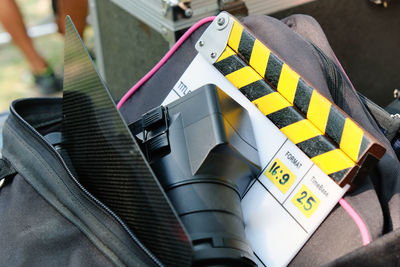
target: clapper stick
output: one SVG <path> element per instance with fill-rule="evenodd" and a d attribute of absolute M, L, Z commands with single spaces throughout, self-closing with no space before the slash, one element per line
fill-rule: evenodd
<path fill-rule="evenodd" d="M 214 66 L 254 104 L 293 142 L 320 168 L 341 186 L 350 183 L 364 163 L 370 163 L 365 158 L 372 157 L 379 160 L 386 151 L 378 141 L 356 123 L 336 105 L 322 95 L 298 74 L 275 53 L 259 40 L 238 21 L 227 13 L 222 13 L 217 19 L 217 29 L 211 29 L 202 36 L 197 45 L 199 52 L 204 54 Z M 210 37 L 216 37 L 212 42 Z M 204 47 L 204 43 L 211 44 Z M 207 53 L 214 50 L 218 52 Z"/>

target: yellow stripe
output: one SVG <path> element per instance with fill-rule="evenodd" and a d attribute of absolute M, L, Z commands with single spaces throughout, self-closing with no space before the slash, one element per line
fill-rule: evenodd
<path fill-rule="evenodd" d="M 257 108 L 265 115 L 268 115 L 284 108 L 290 106 L 290 103 L 285 99 L 277 92 L 274 92 L 269 94 L 255 100 L 251 102 L 258 107 Z"/>
<path fill-rule="evenodd" d="M 242 33 L 243 29 L 243 26 L 235 20 L 234 21 L 233 26 L 231 31 L 230 36 L 228 40 L 228 44 L 234 51 L 238 51 L 238 49 Z"/>
<path fill-rule="evenodd" d="M 222 61 L 224 59 L 236 54 L 233 50 L 228 47 L 226 47 L 226 48 L 219 58 L 218 58 L 217 62 Z"/>
<path fill-rule="evenodd" d="M 287 64 L 283 64 L 282 70 L 280 76 L 277 89 L 291 104 L 293 104 L 297 86 L 300 76 L 290 68 Z"/>
<path fill-rule="evenodd" d="M 350 158 L 339 149 L 335 149 L 325 153 L 312 158 L 311 160 L 323 171 L 328 175 L 354 166 L 355 164 Z"/>
<path fill-rule="evenodd" d="M 318 93 L 314 90 L 311 97 L 309 107 L 307 113 L 307 118 L 324 134 L 325 134 L 325 130 L 330 110 L 331 104 L 327 99 Z"/>
<path fill-rule="evenodd" d="M 294 144 L 298 144 L 299 143 L 312 138 L 316 136 L 321 135 L 321 132 L 313 125 L 307 120 L 305 119 L 289 125 L 280 129 Z"/>
<path fill-rule="evenodd" d="M 226 77 L 235 87 L 239 89 L 243 87 L 261 79 L 262 79 L 251 67 L 247 66 L 227 75 L 226 76 Z"/>
<path fill-rule="evenodd" d="M 250 62 L 249 61 L 250 66 L 254 68 L 256 72 L 258 72 L 264 79 L 267 65 L 269 57 L 271 51 L 263 44 L 257 39 L 256 39 L 254 43 L 253 50 L 251 55 Z"/>
<path fill-rule="evenodd" d="M 349 157 L 355 161 L 359 160 L 358 159 L 359 151 L 361 144 L 363 136 L 363 130 L 358 127 L 351 119 L 347 118 L 346 119 L 344 126 L 340 143 L 340 147 Z"/>

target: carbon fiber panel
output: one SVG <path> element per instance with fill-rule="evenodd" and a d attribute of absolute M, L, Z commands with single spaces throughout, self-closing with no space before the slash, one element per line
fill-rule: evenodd
<path fill-rule="evenodd" d="M 173 209 L 124 122 L 111 98 L 110 94 L 97 72 L 69 16 L 66 21 L 66 29 L 64 58 L 65 64 L 64 68 L 63 135 L 63 142 L 77 174 L 79 180 L 86 189 L 113 211 L 126 223 L 133 233 L 154 256 L 165 265 L 186 266 L 191 264 L 192 249 L 187 236 Z"/>

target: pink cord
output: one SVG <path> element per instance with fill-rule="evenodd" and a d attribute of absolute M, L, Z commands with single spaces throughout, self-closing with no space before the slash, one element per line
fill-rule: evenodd
<path fill-rule="evenodd" d="M 361 218 L 356 212 L 344 198 L 339 199 L 339 203 L 345 210 L 350 216 L 359 228 L 363 243 L 364 246 L 369 244 L 371 242 L 369 232 L 364 222 Z"/>
<path fill-rule="evenodd" d="M 364 222 L 361 218 L 356 212 L 344 198 L 339 199 L 339 203 L 345 210 L 354 221 L 358 227 L 363 241 L 363 246 L 367 245 L 371 242 L 369 232 Z M 334 54 L 336 61 L 352 87 L 354 88 L 354 87 L 351 81 L 347 75 L 339 60 L 337 58 Z"/>
<path fill-rule="evenodd" d="M 173 46 L 157 64 L 151 70 L 124 95 L 117 105 L 117 108 L 120 109 L 130 96 L 157 72 L 166 62 L 176 51 L 191 34 L 201 26 L 208 22 L 214 21 L 215 17 L 216 16 L 210 16 L 212 17 L 208 17 L 201 20 L 195 24 L 187 31 L 184 34 Z"/>

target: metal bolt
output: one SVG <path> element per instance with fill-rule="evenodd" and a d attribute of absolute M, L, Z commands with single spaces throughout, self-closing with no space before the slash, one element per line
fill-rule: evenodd
<path fill-rule="evenodd" d="M 202 47 L 204 46 L 204 41 L 199 41 L 199 46 Z"/>
<path fill-rule="evenodd" d="M 223 26 L 225 23 L 225 19 L 222 17 L 221 17 L 217 20 L 217 24 L 220 26 Z"/>
<path fill-rule="evenodd" d="M 192 17 L 193 13 L 193 10 L 190 8 L 189 8 L 185 10 L 185 16 L 188 18 Z"/>
<path fill-rule="evenodd" d="M 210 56 L 212 57 L 210 58 L 215 58 L 216 57 L 216 53 L 214 52 L 212 52 Z"/>

